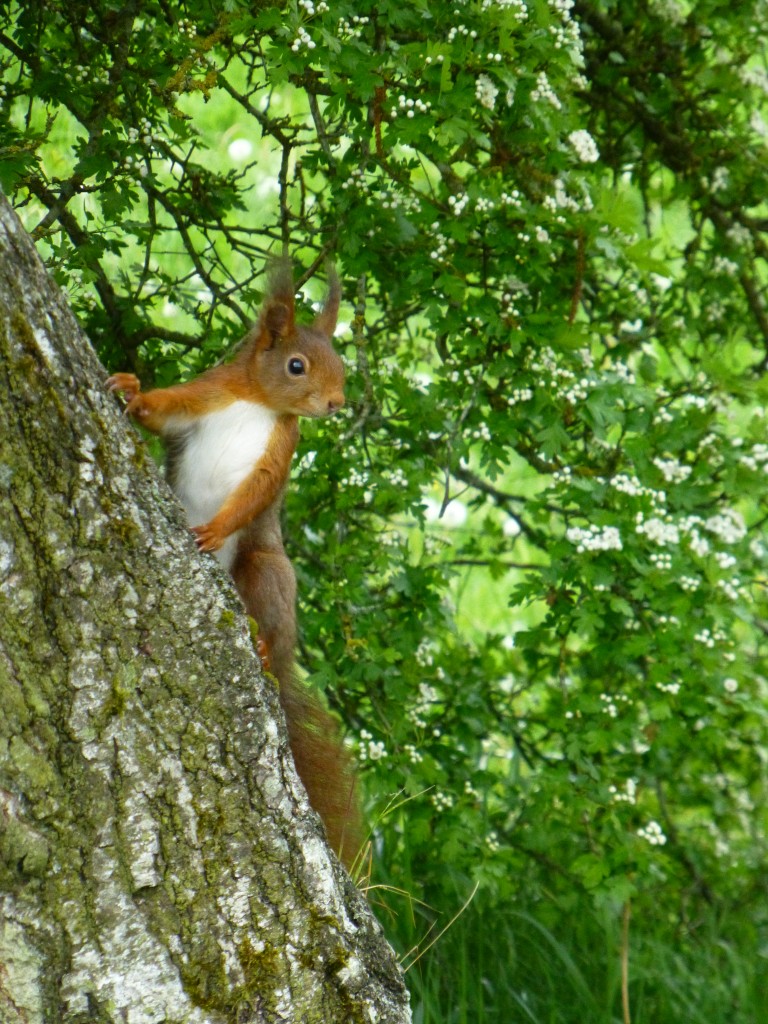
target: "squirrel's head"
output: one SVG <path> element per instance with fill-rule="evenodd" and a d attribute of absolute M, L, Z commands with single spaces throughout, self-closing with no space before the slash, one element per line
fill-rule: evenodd
<path fill-rule="evenodd" d="M 333 414 L 344 405 L 344 367 L 341 359 L 333 348 L 332 339 L 337 321 L 340 298 L 339 279 L 334 271 L 329 272 L 329 290 L 324 306 L 311 325 L 296 325 L 293 280 L 288 260 L 279 260 L 270 269 L 270 285 L 265 303 L 251 337 L 249 352 L 250 369 L 259 387 L 268 398 L 269 407 L 282 414 L 317 417 Z"/>

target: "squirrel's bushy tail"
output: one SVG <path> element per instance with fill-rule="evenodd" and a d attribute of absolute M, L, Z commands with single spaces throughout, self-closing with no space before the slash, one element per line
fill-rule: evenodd
<path fill-rule="evenodd" d="M 361 850 L 363 830 L 352 758 L 344 745 L 337 721 L 317 697 L 298 676 L 295 667 L 296 632 L 296 589 L 293 568 L 283 549 L 277 508 L 272 515 L 267 515 L 245 529 L 232 570 L 235 585 L 248 613 L 256 621 L 265 667 L 277 678 L 281 701 L 286 717 L 290 744 L 297 770 L 307 792 L 310 804 L 323 820 L 330 844 L 349 870 Z"/>
<path fill-rule="evenodd" d="M 282 671 L 278 678 L 281 703 L 285 713 L 290 744 L 297 772 L 305 787 L 310 804 L 320 816 L 325 826 L 329 843 L 349 871 L 359 856 L 363 840 L 359 800 L 351 754 L 344 746 L 337 722 L 319 700 L 296 675 L 292 668 Z"/>

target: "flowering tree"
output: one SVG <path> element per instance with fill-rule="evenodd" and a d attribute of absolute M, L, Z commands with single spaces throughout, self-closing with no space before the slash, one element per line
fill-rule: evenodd
<path fill-rule="evenodd" d="M 134 6 L 5 4 L 2 180 L 110 367 L 134 367 L 162 384 L 193 374 L 228 351 L 259 303 L 264 254 L 288 246 L 308 305 L 320 294 L 315 274 L 332 254 L 345 278 L 350 403 L 346 423 L 307 427 L 286 514 L 292 553 L 300 570 L 304 664 L 348 724 L 369 795 L 382 868 L 393 885 L 425 896 L 440 911 L 458 905 L 478 880 L 487 908 L 511 897 L 552 923 L 578 906 L 601 906 L 626 919 L 661 909 L 647 931 L 667 935 L 712 911 L 741 930 L 765 884 L 765 519 L 768 443 L 762 409 L 768 338 L 765 298 L 765 5 L 667 0 L 475 0 L 448 5 L 434 3 L 158 4 L 145 0 Z"/>

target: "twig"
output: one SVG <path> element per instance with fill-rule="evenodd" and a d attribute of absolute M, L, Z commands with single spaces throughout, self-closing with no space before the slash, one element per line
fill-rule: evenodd
<path fill-rule="evenodd" d="M 200 277 L 211 292 L 223 304 L 228 306 L 243 323 L 250 325 L 251 317 L 240 305 L 232 299 L 230 291 L 223 289 L 206 269 L 198 252 L 191 238 L 181 212 L 162 190 L 146 182 L 143 187 L 147 193 L 152 195 L 174 221 L 178 234 L 182 241 L 185 250 Z"/>
<path fill-rule="evenodd" d="M 282 153 L 280 170 L 278 175 L 279 191 L 279 199 L 282 243 L 284 252 L 288 253 L 290 246 L 290 227 L 289 223 L 290 215 L 288 204 L 288 172 L 292 147 L 291 143 L 286 141 L 282 146 Z"/>
<path fill-rule="evenodd" d="M 273 137 L 283 146 L 292 146 L 294 140 L 288 136 L 276 119 L 271 119 L 250 101 L 248 97 L 238 91 L 221 73 L 217 80 L 217 84 L 221 85 L 227 93 L 235 99 L 262 127 L 263 132 Z M 289 118 L 282 118 L 282 124 L 286 127 L 289 123 Z"/>
<path fill-rule="evenodd" d="M 353 422 L 345 433 L 346 439 L 355 436 L 366 422 L 373 407 L 373 386 L 371 378 L 369 361 L 365 345 L 366 283 L 366 275 L 361 275 L 358 279 L 353 324 L 353 340 L 355 347 L 357 368 L 364 382 L 363 397 L 358 414 Z"/>
<path fill-rule="evenodd" d="M 310 110 L 315 126 L 319 142 L 328 162 L 331 173 L 335 173 L 336 169 L 336 165 L 330 143 L 328 133 L 315 93 L 308 89 L 307 94 Z"/>

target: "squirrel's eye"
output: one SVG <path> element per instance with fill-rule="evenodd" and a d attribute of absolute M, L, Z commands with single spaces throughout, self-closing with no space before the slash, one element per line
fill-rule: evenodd
<path fill-rule="evenodd" d="M 288 360 L 287 367 L 289 374 L 295 376 L 300 376 L 306 373 L 306 369 L 304 361 L 301 358 L 293 357 Z"/>

